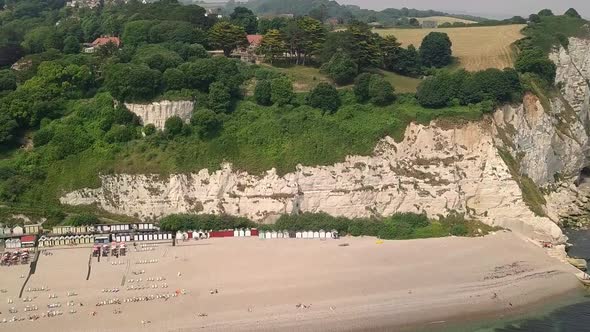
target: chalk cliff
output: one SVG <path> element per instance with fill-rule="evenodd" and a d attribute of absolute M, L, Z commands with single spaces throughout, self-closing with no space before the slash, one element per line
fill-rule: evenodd
<path fill-rule="evenodd" d="M 572 204 L 583 196 L 574 184 L 583 168 L 587 165 L 589 110 L 588 106 L 590 67 L 590 41 L 571 38 L 569 49 L 556 50 L 551 56 L 558 66 L 557 81 L 563 95 L 552 97 L 526 95 L 521 105 L 506 105 L 481 121 L 461 124 L 449 124 L 443 121 L 434 122 L 427 126 L 415 124 L 408 126 L 403 141 L 397 142 L 388 137 L 380 140 L 371 156 L 348 156 L 344 162 L 326 166 L 301 166 L 282 177 L 271 169 L 261 176 L 235 171 L 228 163 L 215 173 L 204 170 L 191 174 L 174 174 L 167 177 L 124 174 L 101 176 L 102 186 L 95 189 L 82 189 L 64 195 L 60 200 L 65 204 L 95 204 L 110 212 L 154 219 L 173 213 L 224 213 L 246 216 L 255 220 L 269 222 L 282 213 L 303 212 L 324 212 L 334 215 L 351 217 L 384 216 L 399 212 L 424 212 L 433 217 L 456 211 L 475 217 L 489 224 L 505 227 L 531 238 L 561 242 L 564 238 L 556 222 L 573 211 L 564 208 L 564 204 Z"/>
<path fill-rule="evenodd" d="M 154 102 L 147 104 L 139 104 L 125 103 L 126 108 L 140 118 L 143 125 L 152 124 L 158 129 L 163 130 L 167 119 L 174 116 L 180 117 L 184 122 L 189 123 L 194 107 L 194 102 L 190 101 L 160 101 L 158 102 Z"/>

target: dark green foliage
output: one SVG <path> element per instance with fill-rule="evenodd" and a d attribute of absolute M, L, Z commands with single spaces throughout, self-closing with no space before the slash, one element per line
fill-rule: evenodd
<path fill-rule="evenodd" d="M 554 82 L 556 73 L 556 66 L 546 55 L 541 49 L 535 48 L 529 48 L 520 52 L 516 61 L 515 66 L 516 70 L 521 73 L 533 73 L 551 84 Z"/>
<path fill-rule="evenodd" d="M 472 73 L 462 70 L 451 73 L 446 71 L 440 72 L 422 82 L 418 89 L 417 96 L 418 101 L 422 106 L 435 108 L 444 107 L 456 103 L 464 105 L 477 104 L 486 101 L 491 102 L 492 108 L 496 105 L 519 99 L 522 94 L 522 89 L 518 75 L 516 71 L 512 69 L 506 69 L 503 71 L 496 69 L 488 69 L 486 70 Z"/>
<path fill-rule="evenodd" d="M 258 22 L 257 16 L 249 9 L 244 7 L 237 6 L 234 10 L 230 16 L 230 21 L 234 24 L 241 27 L 245 30 L 247 34 L 255 34 L 257 30 Z"/>
<path fill-rule="evenodd" d="M 114 125 L 105 135 L 104 140 L 107 142 L 112 144 L 117 143 L 122 143 L 130 141 L 135 138 L 136 134 L 134 128 L 123 125 Z"/>
<path fill-rule="evenodd" d="M 539 11 L 538 16 L 542 17 L 553 16 L 554 16 L 553 12 L 549 9 L 541 9 L 543 10 Z"/>
<path fill-rule="evenodd" d="M 563 15 L 571 17 L 581 19 L 581 17 L 577 10 L 573 8 L 569 8 Z"/>
<path fill-rule="evenodd" d="M 166 90 L 180 90 L 186 86 L 185 74 L 181 70 L 174 68 L 169 68 L 164 72 L 163 76 L 163 80 Z"/>
<path fill-rule="evenodd" d="M 343 53 L 337 53 L 332 56 L 329 62 L 322 66 L 321 71 L 330 77 L 336 84 L 341 85 L 345 85 L 353 82 L 358 72 L 357 65 L 350 57 Z"/>
<path fill-rule="evenodd" d="M 257 81 L 254 92 L 254 96 L 256 101 L 259 105 L 268 106 L 272 104 L 271 97 L 271 84 L 270 80 L 264 79 L 262 80 Z"/>
<path fill-rule="evenodd" d="M 144 46 L 138 47 L 133 58 L 133 62 L 136 63 L 141 64 L 141 63 L 145 64 L 152 69 L 155 69 L 161 72 L 165 71 L 169 68 L 174 68 L 181 64 L 183 60 L 178 54 L 165 48 L 165 47 L 158 45 L 146 45 Z"/>
<path fill-rule="evenodd" d="M 241 26 L 237 26 L 225 21 L 220 21 L 213 26 L 209 31 L 209 41 L 212 46 L 223 50 L 224 54 L 226 57 L 230 56 L 231 52 L 240 47 L 248 47 L 247 35 L 245 31 Z"/>
<path fill-rule="evenodd" d="M 132 21 L 125 24 L 124 31 L 122 37 L 123 44 L 127 46 L 137 46 L 149 42 L 149 37 L 150 29 L 154 26 L 156 22 L 148 20 L 140 20 L 136 21 Z"/>
<path fill-rule="evenodd" d="M 307 97 L 308 104 L 312 107 L 318 108 L 326 112 L 331 113 L 335 112 L 341 105 L 341 101 L 338 92 L 334 86 L 330 84 L 322 82 L 317 85 L 314 89 L 312 89 Z"/>
<path fill-rule="evenodd" d="M 10 90 L 15 90 L 17 86 L 16 76 L 14 74 L 11 70 L 0 70 L 0 92 Z"/>
<path fill-rule="evenodd" d="M 215 135 L 220 130 L 221 126 L 221 122 L 218 116 L 214 111 L 207 109 L 199 109 L 192 114 L 191 120 L 191 124 L 196 130 L 200 137 L 205 138 L 209 138 Z"/>
<path fill-rule="evenodd" d="M 541 19 L 539 15 L 535 14 L 531 14 L 529 17 L 529 21 L 533 23 L 540 23 L 541 21 Z"/>
<path fill-rule="evenodd" d="M 400 48 L 399 53 L 395 62 L 391 64 L 390 68 L 386 68 L 397 73 L 408 76 L 412 77 L 416 77 L 422 74 L 420 59 L 420 55 L 413 45 L 409 45 L 407 49 Z"/>
<path fill-rule="evenodd" d="M 373 75 L 370 80 L 369 85 L 369 94 L 370 102 L 376 105 L 381 106 L 385 106 L 390 104 L 395 98 L 394 94 L 394 90 L 391 84 L 379 75 Z"/>
<path fill-rule="evenodd" d="M 194 27 L 190 23 L 181 21 L 160 21 L 160 22 L 150 27 L 148 31 L 148 38 L 149 42 L 154 44 L 166 42 L 171 43 L 193 43 L 197 41 Z"/>
<path fill-rule="evenodd" d="M 80 52 L 80 44 L 77 37 L 72 36 L 68 36 L 64 41 L 63 52 L 66 54 L 75 54 Z"/>
<path fill-rule="evenodd" d="M 149 100 L 159 93 L 161 86 L 161 74 L 158 70 L 150 69 L 147 65 L 129 64 L 114 64 L 106 70 L 104 85 L 114 98 L 120 101 L 136 101 Z"/>
<path fill-rule="evenodd" d="M 79 214 L 81 215 L 76 215 L 70 216 L 65 219 L 65 223 L 70 226 L 84 226 L 95 225 L 100 223 L 100 220 L 95 215 L 87 214 Z"/>
<path fill-rule="evenodd" d="M 458 225 L 453 225 L 450 230 L 450 234 L 454 236 L 467 236 L 468 234 L 468 227 L 462 224 L 456 224 Z"/>
<path fill-rule="evenodd" d="M 208 106 L 214 111 L 218 113 L 222 113 L 230 111 L 231 101 L 231 96 L 229 88 L 225 84 L 221 82 L 215 82 L 211 84 L 209 89 Z"/>
<path fill-rule="evenodd" d="M 246 218 L 226 215 L 213 215 L 201 214 L 197 215 L 179 214 L 174 215 L 170 215 L 160 220 L 160 228 L 164 231 L 170 231 L 203 230 L 207 231 L 211 230 L 215 231 L 220 230 L 257 227 L 255 226 L 257 225 Z"/>
<path fill-rule="evenodd" d="M 180 117 L 176 116 L 172 116 L 165 121 L 165 132 L 168 136 L 173 137 L 181 134 L 184 126 L 184 122 L 183 121 Z"/>
<path fill-rule="evenodd" d="M 276 78 L 271 81 L 271 99 L 272 103 L 277 104 L 280 106 L 283 106 L 290 103 L 294 96 L 292 83 L 290 79 L 286 77 L 282 76 L 277 78 Z"/>
<path fill-rule="evenodd" d="M 18 126 L 17 122 L 13 119 L 10 115 L 0 111 L 0 145 L 11 141 L 16 130 Z"/>
<path fill-rule="evenodd" d="M 155 126 L 156 125 L 150 124 L 146 124 L 143 129 L 143 133 L 147 136 L 150 136 L 155 134 L 157 130 Z"/>
<path fill-rule="evenodd" d="M 452 56 L 452 43 L 446 33 L 435 32 L 431 32 L 424 38 L 420 47 L 420 58 L 423 65 L 427 67 L 431 67 L 440 68 L 449 65 L 452 61 L 451 54 Z"/>
<path fill-rule="evenodd" d="M 357 101 L 361 103 L 367 102 L 370 99 L 369 90 L 372 74 L 368 73 L 362 73 L 355 79 L 354 92 Z"/>

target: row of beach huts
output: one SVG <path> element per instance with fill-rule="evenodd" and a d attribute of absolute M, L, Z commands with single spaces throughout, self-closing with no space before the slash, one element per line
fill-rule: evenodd
<path fill-rule="evenodd" d="M 336 239 L 340 236 L 336 230 L 328 231 L 321 230 L 319 231 L 289 231 L 285 230 L 281 231 L 260 231 L 257 229 L 229 229 L 231 230 L 211 231 L 196 230 L 192 231 L 176 232 L 176 240 L 183 240 L 212 238 L 231 237 L 257 237 L 261 239 L 293 238 L 310 239 Z"/>

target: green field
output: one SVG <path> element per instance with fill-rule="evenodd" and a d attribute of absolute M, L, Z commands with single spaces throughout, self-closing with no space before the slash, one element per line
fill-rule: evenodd
<path fill-rule="evenodd" d="M 292 65 L 294 66 L 279 67 L 275 66 L 271 67 L 288 76 L 293 80 L 293 84 L 295 92 L 307 92 L 320 82 L 333 82 L 326 75 L 320 72 L 319 68 L 308 66 Z M 400 75 L 395 73 L 382 70 L 379 70 L 375 72 L 381 75 L 392 84 L 396 92 L 401 93 L 415 93 L 418 86 L 421 80 L 419 79 Z M 352 87 L 352 85 L 341 87 L 339 88 L 347 88 Z"/>

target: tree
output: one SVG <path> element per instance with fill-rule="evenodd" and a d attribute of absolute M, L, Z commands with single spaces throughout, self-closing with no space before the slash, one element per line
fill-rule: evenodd
<path fill-rule="evenodd" d="M 520 52 L 515 63 L 515 69 L 521 73 L 533 73 L 551 84 L 555 81 L 556 71 L 556 66 L 544 53 L 541 49 L 535 48 L 529 48 Z"/>
<path fill-rule="evenodd" d="M 123 44 L 127 46 L 137 46 L 141 44 L 148 43 L 150 38 L 150 29 L 158 23 L 150 20 L 139 20 L 137 21 L 133 21 L 126 23 L 124 29 L 122 37 Z"/>
<path fill-rule="evenodd" d="M 240 47 L 248 47 L 248 41 L 246 37 L 246 33 L 242 27 L 234 25 L 226 21 L 222 21 L 215 24 L 209 31 L 209 38 L 212 46 L 223 50 L 225 56 L 229 57 L 232 51 Z"/>
<path fill-rule="evenodd" d="M 353 47 L 344 51 L 349 53 L 350 57 L 357 63 L 358 67 L 357 72 L 364 68 L 373 66 L 377 66 L 381 64 L 380 46 L 381 42 L 381 37 L 377 34 L 372 32 L 371 28 L 365 23 L 354 21 L 348 25 L 348 31 L 350 31 L 352 39 L 351 41 Z"/>
<path fill-rule="evenodd" d="M 259 49 L 260 53 L 264 55 L 265 59 L 269 59 L 271 64 L 272 64 L 276 56 L 281 56 L 288 50 L 279 30 L 272 29 L 267 32 L 264 36 L 260 45 Z"/>
<path fill-rule="evenodd" d="M 272 104 L 271 97 L 271 82 L 268 80 L 258 80 L 254 92 L 254 97 L 256 101 L 259 105 L 268 106 Z"/>
<path fill-rule="evenodd" d="M 311 107 L 318 108 L 328 113 L 334 113 L 340 107 L 341 103 L 340 97 L 337 90 L 333 85 L 324 82 L 320 82 L 315 88 L 311 90 L 307 97 L 307 102 Z"/>
<path fill-rule="evenodd" d="M 156 133 L 157 129 L 156 129 L 155 125 L 151 124 L 146 124 L 143 129 L 143 134 L 144 132 L 145 136 L 150 136 Z"/>
<path fill-rule="evenodd" d="M 164 72 L 163 76 L 163 80 L 166 90 L 179 90 L 186 87 L 185 74 L 180 70 L 176 68 L 169 68 Z"/>
<path fill-rule="evenodd" d="M 397 57 L 397 61 L 392 64 L 390 70 L 406 76 L 416 77 L 422 74 L 422 68 L 420 62 L 420 57 L 418 52 L 413 45 L 409 45 L 407 49 L 400 48 L 399 53 Z"/>
<path fill-rule="evenodd" d="M 143 63 L 147 65 L 152 69 L 156 69 L 161 72 L 165 71 L 169 68 L 174 68 L 181 64 L 183 60 L 176 52 L 171 51 L 160 45 L 154 45 L 150 44 L 141 46 L 137 49 L 132 61 L 136 63 Z"/>
<path fill-rule="evenodd" d="M 154 25 L 149 29 L 148 38 L 150 43 L 176 42 L 183 43 L 191 43 L 196 42 L 196 35 L 193 27 L 189 22 L 175 21 L 160 21 L 158 24 Z"/>
<path fill-rule="evenodd" d="M 573 8 L 569 8 L 564 14 L 566 16 L 577 18 L 581 19 L 581 15 L 577 12 L 577 10 Z"/>
<path fill-rule="evenodd" d="M 436 108 L 440 108 L 448 105 L 452 97 L 451 88 L 452 90 L 452 81 L 450 75 L 443 73 L 432 77 L 430 77 L 423 81 L 421 83 L 418 88 L 416 96 L 419 103 L 425 107 Z"/>
<path fill-rule="evenodd" d="M 419 27 L 420 25 L 420 23 L 418 19 L 414 18 L 410 18 L 409 23 L 409 25 L 416 27 Z"/>
<path fill-rule="evenodd" d="M 383 59 L 383 67 L 388 70 L 394 70 L 396 63 L 398 63 L 401 50 L 401 44 L 398 42 L 396 37 L 392 35 L 383 38 L 381 42 L 381 52 Z"/>
<path fill-rule="evenodd" d="M 221 127 L 221 123 L 218 118 L 217 114 L 213 111 L 208 109 L 199 109 L 193 113 L 191 119 L 191 123 L 196 129 L 198 134 L 202 137 L 210 137 L 214 135 Z"/>
<path fill-rule="evenodd" d="M 539 15 L 535 14 L 532 14 L 530 15 L 528 20 L 533 23 L 540 23 L 541 21 L 541 19 Z"/>
<path fill-rule="evenodd" d="M 165 127 L 164 131 L 169 137 L 173 137 L 178 135 L 183 132 L 182 131 L 184 126 L 184 123 L 182 119 L 178 116 L 172 116 L 165 121 Z"/>
<path fill-rule="evenodd" d="M 538 16 L 542 17 L 553 16 L 554 16 L 553 12 L 549 9 L 541 9 L 543 10 L 539 11 Z"/>
<path fill-rule="evenodd" d="M 8 114 L 0 110 L 0 145 L 9 142 L 13 139 L 15 133 L 18 126 L 17 122 Z"/>
<path fill-rule="evenodd" d="M 230 20 L 232 24 L 242 27 L 246 32 L 248 34 L 256 34 L 258 24 L 257 17 L 250 9 L 243 7 L 238 7 L 234 8 L 234 10 L 230 16 Z"/>
<path fill-rule="evenodd" d="M 0 70 L 0 91 L 15 90 L 17 87 L 17 83 L 15 74 L 10 70 Z"/>
<path fill-rule="evenodd" d="M 329 76 L 336 84 L 341 85 L 345 85 L 351 83 L 357 75 L 358 71 L 357 70 L 358 66 L 347 54 L 341 53 L 337 53 L 331 58 L 329 62 L 325 64 L 321 67 L 321 71 Z"/>
<path fill-rule="evenodd" d="M 224 84 L 218 81 L 211 84 L 209 90 L 208 103 L 210 108 L 217 113 L 221 113 L 228 112 L 230 108 L 231 104 L 231 95 L 228 87 Z"/>
<path fill-rule="evenodd" d="M 370 99 L 369 90 L 372 74 L 368 73 L 362 73 L 355 79 L 354 92 L 357 101 L 361 103 L 366 102 Z"/>
<path fill-rule="evenodd" d="M 384 79 L 378 75 L 374 75 L 370 78 L 369 87 L 369 95 L 371 103 L 380 106 L 384 106 L 390 104 L 395 98 L 394 94 L 394 90 L 391 84 Z"/>
<path fill-rule="evenodd" d="M 280 77 L 276 78 L 271 81 L 271 101 L 279 105 L 279 106 L 283 106 L 289 104 L 294 96 L 292 83 L 290 79 L 285 76 Z"/>
<path fill-rule="evenodd" d="M 68 36 L 64 41 L 64 43 L 63 52 L 67 54 L 75 54 L 80 52 L 80 45 L 77 38 L 73 36 Z"/>
<path fill-rule="evenodd" d="M 135 129 L 129 126 L 123 125 L 115 125 L 104 135 L 104 140 L 108 143 L 114 144 L 115 143 L 121 143 L 130 141 L 135 138 Z"/>
<path fill-rule="evenodd" d="M 435 32 L 431 32 L 424 38 L 420 47 L 420 56 L 423 66 L 430 67 L 440 68 L 450 64 L 452 60 L 451 56 L 452 54 L 452 43 L 446 33 Z"/>
<path fill-rule="evenodd" d="M 160 91 L 161 83 L 161 74 L 159 71 L 152 69 L 145 65 L 129 64 L 114 64 L 108 68 L 105 73 L 104 85 L 114 98 L 120 101 L 133 101 L 150 100 Z"/>

